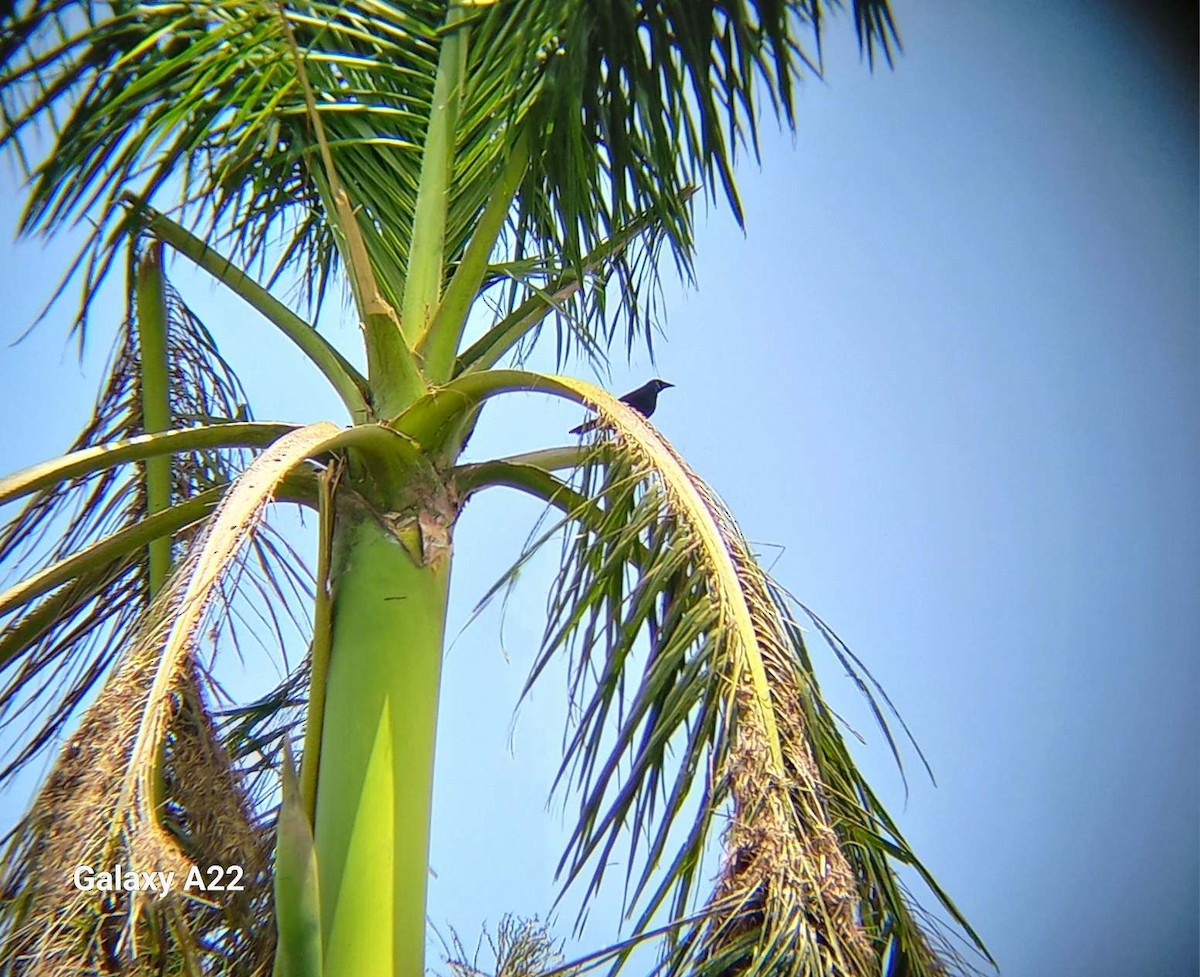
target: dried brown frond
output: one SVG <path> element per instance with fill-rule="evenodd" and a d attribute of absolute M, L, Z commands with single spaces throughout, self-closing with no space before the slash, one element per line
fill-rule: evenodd
<path fill-rule="evenodd" d="M 450 977 L 537 977 L 552 970 L 559 977 L 570 977 L 577 972 L 571 968 L 559 968 L 562 961 L 562 941 L 554 938 L 548 926 L 537 918 L 526 919 L 507 914 L 501 918 L 494 936 L 484 928 L 469 961 L 467 952 L 457 932 L 451 931 L 451 941 L 448 947 L 443 940 L 443 959 L 449 970 Z M 485 940 L 494 962 L 485 968 L 479 961 Z"/>
<path fill-rule="evenodd" d="M 801 692 L 805 680 L 770 591 L 770 581 L 753 557 L 731 514 L 709 488 L 679 459 L 717 521 L 752 618 L 756 638 L 770 690 L 773 725 L 783 753 L 784 776 L 777 776 L 752 684 L 744 670 L 735 680 L 739 724 L 726 771 L 733 812 L 723 840 L 725 860 L 711 903 L 717 913 L 711 923 L 709 955 L 753 958 L 761 932 L 778 932 L 795 926 L 809 931 L 802 942 L 820 950 L 819 974 L 853 974 L 873 972 L 878 966 L 877 956 L 861 924 L 857 881 L 836 831 L 827 800 L 831 789 L 824 783 L 810 743 Z M 742 939 L 749 935 L 755 941 L 748 953 Z M 724 971 L 732 975 L 740 972 L 735 964 Z M 765 918 L 770 913 L 776 916 L 772 926 Z"/>
<path fill-rule="evenodd" d="M 32 977 L 73 973 L 180 974 L 185 957 L 200 962 L 204 973 L 267 974 L 273 952 L 267 862 L 270 838 L 264 826 L 253 821 L 241 783 L 217 737 L 191 657 L 177 658 L 175 672 L 165 678 L 170 692 L 162 702 L 164 731 L 156 765 L 159 797 L 130 798 L 129 785 L 143 780 L 132 767 L 134 749 L 160 673 L 160 653 L 170 617 L 160 610 L 124 658 L 65 745 L 30 813 L 9 840 L 2 885 L 6 910 L 0 917 L 0 973 Z M 96 871 L 174 872 L 172 891 L 162 897 L 150 893 L 79 891 L 73 875 L 81 864 Z M 184 891 L 193 866 L 199 868 L 204 883 L 212 881 L 208 867 L 241 867 L 245 892 Z"/>
<path fill-rule="evenodd" d="M 549 604 L 548 625 L 529 682 L 530 686 L 558 653 L 567 651 L 571 720 L 556 786 L 580 796 L 578 821 L 560 865 L 567 887 L 586 876 L 585 905 L 624 845 L 626 904 L 637 938 L 668 922 L 658 973 L 691 977 L 873 977 L 886 967 L 928 977 L 969 970 L 944 943 L 936 924 L 915 910 L 897 876 L 899 865 L 914 866 L 969 941 L 983 945 L 920 863 L 857 770 L 834 716 L 822 700 L 803 637 L 777 587 L 758 565 L 727 508 L 645 419 L 621 404 L 580 389 L 601 417 L 599 443 L 577 479 L 577 490 L 589 500 L 570 511 L 561 567 Z M 703 870 L 721 819 L 725 854 L 713 891 L 702 899 Z M 616 950 L 616 970 L 629 963 L 629 951 Z"/>
<path fill-rule="evenodd" d="M 175 972 L 168 968 L 203 960 L 191 972 L 266 973 L 273 934 L 267 909 L 265 840 L 251 818 L 249 800 L 224 751 L 199 691 L 195 646 L 224 576 L 260 526 L 265 506 L 284 475 L 338 431 L 332 424 L 318 424 L 288 434 L 261 453 L 229 490 L 151 608 L 118 668 L 60 759 L 31 814 L 12 841 L 6 887 L 14 890 L 0 913 L 0 968 L 16 973 L 52 973 L 69 961 L 76 969 L 114 967 L 133 973 Z M 180 891 L 163 897 L 62 891 L 77 864 L 120 865 L 132 872 L 170 872 L 188 882 L 199 868 L 202 882 L 212 882 L 209 872 L 239 866 L 248 889 L 247 896 Z"/>

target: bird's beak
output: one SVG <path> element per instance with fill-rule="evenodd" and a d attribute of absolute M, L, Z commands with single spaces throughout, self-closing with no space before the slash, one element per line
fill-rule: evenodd
<path fill-rule="evenodd" d="M 668 388 L 675 386 L 674 384 L 664 381 L 660 381 L 660 385 L 663 389 Z"/>

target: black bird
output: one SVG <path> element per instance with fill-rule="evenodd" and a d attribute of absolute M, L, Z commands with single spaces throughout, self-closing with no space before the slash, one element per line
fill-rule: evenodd
<path fill-rule="evenodd" d="M 674 385 L 661 379 L 655 378 L 620 398 L 622 402 L 633 408 L 647 418 L 653 414 L 656 408 L 658 396 L 661 391 Z M 584 434 L 593 430 L 600 425 L 600 419 L 596 417 L 570 430 L 570 434 Z"/>

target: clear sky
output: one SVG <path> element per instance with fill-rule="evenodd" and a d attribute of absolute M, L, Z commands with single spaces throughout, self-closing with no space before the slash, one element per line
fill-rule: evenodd
<path fill-rule="evenodd" d="M 1152 38 L 1086 2 L 978 4 L 896 2 L 905 51 L 894 72 L 860 68 L 845 16 L 827 41 L 828 80 L 804 87 L 797 136 L 766 136 L 761 170 L 748 159 L 740 170 L 748 222 L 744 235 L 721 209 L 700 213 L 696 293 L 667 281 L 657 365 L 640 356 L 605 380 L 619 393 L 657 373 L 678 385 L 662 397 L 654 422 L 723 496 L 784 584 L 822 614 L 872 668 L 908 720 L 938 775 L 936 789 L 911 766 L 908 803 L 882 741 L 831 657 L 813 645 L 825 691 L 868 742 L 855 750 L 916 850 L 973 922 L 1009 977 L 1186 977 L 1197 973 L 1200 635 L 1200 308 L 1195 88 L 1180 83 Z M 553 676 L 512 722 L 512 710 L 538 640 L 549 566 L 536 563 L 502 614 L 497 605 L 454 640 L 446 661 L 429 915 L 472 940 L 482 920 L 549 910 L 564 818 L 545 804 L 560 739 L 562 682 Z M 67 306 L 0 359 L 3 469 L 58 453 L 86 417 L 109 340 L 99 338 L 81 370 L 64 342 Z M 343 419 L 296 356 L 252 318 L 202 285 L 187 292 L 219 336 L 263 419 Z M 477 600 L 517 553 L 540 508 L 499 493 L 472 500 L 459 526 L 450 632 L 457 635 Z M 474 452 L 502 453 L 560 443 L 581 412 L 532 395 L 496 405 L 475 437 Z M 62 255 L 26 243 L 0 263 L 1 334 L 15 339 L 45 296 Z M 583 944 L 599 944 L 611 926 L 607 904 L 595 913 Z M 349 349 L 356 333 L 347 321 L 329 333 Z M 25 802 L 15 794 L 0 799 L 4 822 Z M 0 221 L 11 229 L 17 205 L 4 193 Z"/>

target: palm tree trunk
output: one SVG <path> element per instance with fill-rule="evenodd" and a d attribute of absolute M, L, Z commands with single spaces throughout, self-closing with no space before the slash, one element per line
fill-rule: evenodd
<path fill-rule="evenodd" d="M 332 638 L 318 780 L 315 832 L 320 877 L 325 973 L 415 977 L 424 975 L 425 908 L 436 720 L 449 574 L 448 523 L 424 516 L 413 526 L 395 533 L 357 506 L 354 512 L 342 508 L 335 526 L 330 582 L 333 603 Z"/>

